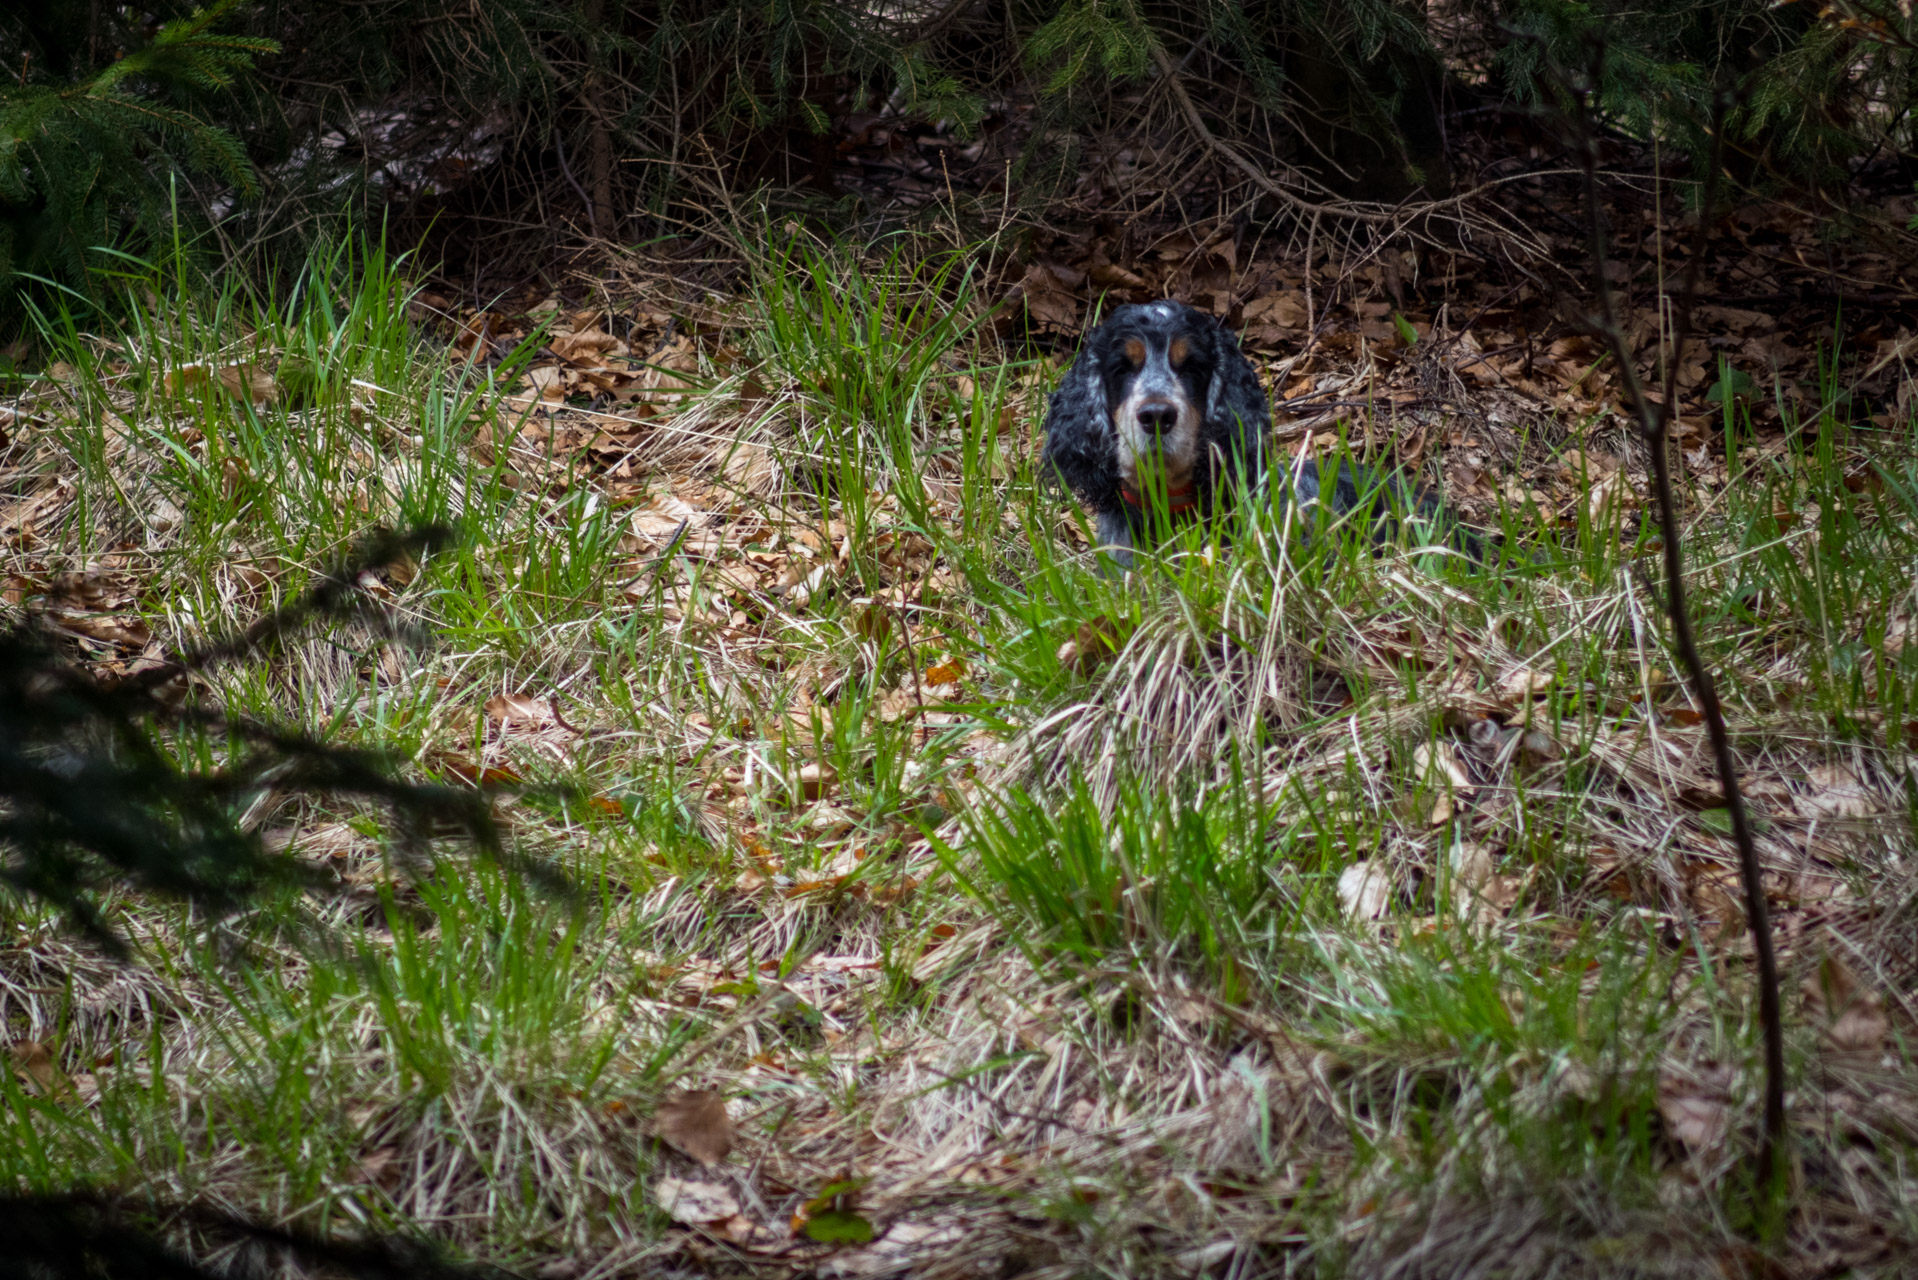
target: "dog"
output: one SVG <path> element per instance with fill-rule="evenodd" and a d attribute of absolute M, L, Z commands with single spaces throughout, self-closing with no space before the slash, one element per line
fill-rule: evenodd
<path fill-rule="evenodd" d="M 1161 517 L 1211 516 L 1224 496 L 1234 491 L 1255 494 L 1266 488 L 1270 410 L 1266 393 L 1232 333 L 1212 317 L 1174 300 L 1120 306 L 1089 334 L 1050 402 L 1045 422 L 1044 460 L 1094 513 L 1099 541 L 1122 570 L 1131 566 L 1135 546 L 1149 544 L 1166 532 Z M 1305 458 L 1286 470 L 1285 482 L 1269 486 L 1282 503 L 1289 496 L 1304 508 L 1324 498 L 1336 517 L 1352 512 L 1371 499 L 1374 539 L 1381 541 L 1396 528 L 1395 504 L 1448 531 L 1447 539 L 1469 553 L 1475 545 L 1427 494 L 1409 494 L 1390 476 L 1373 476 L 1342 462 L 1326 494 L 1317 461 Z"/>

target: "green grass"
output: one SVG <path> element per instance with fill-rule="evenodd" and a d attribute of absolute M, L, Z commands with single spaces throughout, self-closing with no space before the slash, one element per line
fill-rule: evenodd
<path fill-rule="evenodd" d="M 0 1174 L 22 1188 L 104 1187 L 162 1199 L 198 1197 L 317 1230 L 420 1229 L 471 1255 L 531 1268 L 557 1256 L 673 1266 L 691 1247 L 647 1189 L 657 1176 L 706 1176 L 646 1135 L 644 1118 L 673 1087 L 721 1089 L 741 1134 L 728 1170 L 754 1182 L 740 1213 L 774 1232 L 827 1187 L 865 1179 L 847 1208 L 929 1251 L 1027 1249 L 1083 1274 L 1192 1274 L 1192 1251 L 1229 1239 L 1246 1273 L 1373 1274 L 1422 1238 L 1453 1261 L 1519 1248 L 1508 1215 L 1603 1275 L 1626 1241 L 1654 1231 L 1673 1257 L 1710 1260 L 1733 1241 L 1751 1125 L 1757 1014 L 1737 942 L 1698 885 L 1727 859 L 1703 750 L 1657 616 L 1655 530 L 1620 505 L 1556 521 L 1512 507 L 1491 565 L 1408 544 L 1377 548 L 1356 524 L 1255 505 L 1176 535 L 1124 577 L 1099 573 L 1077 508 L 1035 472 L 1032 443 L 1051 366 L 989 342 L 967 255 L 792 240 L 750 265 L 746 329 L 705 349 L 681 432 L 636 433 L 650 494 L 696 477 L 725 538 L 684 557 L 633 545 L 623 496 L 523 425 L 508 399 L 542 335 L 491 371 L 450 355 L 408 317 L 405 261 L 365 246 L 318 255 L 286 298 L 202 292 L 155 273 L 127 331 L 105 339 L 48 316 L 42 338 L 65 371 L 13 459 L 17 485 L 72 485 L 9 570 L 126 574 L 140 614 L 165 641 L 244 625 L 377 524 L 449 522 L 462 540 L 378 587 L 425 647 L 345 624 L 212 677 L 228 705 L 390 751 L 443 780 L 495 767 L 529 784 L 499 801 L 511 842 L 582 886 L 571 902 L 443 846 L 430 866 L 406 868 L 373 813 L 259 801 L 259 826 L 340 875 L 335 886 L 212 925 L 173 903 L 112 902 L 142 958 L 117 971 L 12 898 L 0 1006 L 12 1037 L 48 1043 L 68 1084 L 7 1076 Z M 1905 920 L 1914 797 L 1909 780 L 1918 464 L 1911 433 L 1864 440 L 1832 420 L 1791 424 L 1806 449 L 1754 451 L 1731 408 L 1732 482 L 1688 486 L 1693 600 L 1775 866 L 1848 882 L 1862 916 Z M 1903 1023 L 1873 1064 L 1833 1060 L 1815 1025 L 1792 1015 L 1805 1203 L 1840 1195 L 1909 1237 L 1908 1140 L 1890 1117 L 1913 1096 Z M 1701 1151 L 1667 1119 L 1673 1073 L 1729 1068 L 1728 1137 Z M 1896 971 L 1899 925 L 1850 933 L 1848 960 L 1872 987 Z M 179 370 L 245 363 L 271 374 L 278 395 L 259 405 Z M 504 729 L 484 708 L 499 693 L 558 704 L 568 725 Z M 1866 1098 L 1866 1143 L 1818 1127 L 1811 1095 Z M 1377 919 L 1353 919 L 1338 886 L 1361 859 L 1390 887 Z M 757 557 L 812 576 L 805 597 L 728 584 Z M 1471 850 L 1485 850 L 1489 916 L 1455 882 Z M 1826 807 L 1836 766 L 1854 779 L 1871 813 Z M 749 444 L 774 460 L 770 480 L 731 469 Z M 1793 982 L 1825 944 L 1789 935 Z M 1783 1253 L 1832 1227 L 1811 1208 Z M 964 668 L 958 686 L 916 683 L 936 664 Z M 1780 910 L 1803 912 L 1809 890 L 1780 882 Z"/>

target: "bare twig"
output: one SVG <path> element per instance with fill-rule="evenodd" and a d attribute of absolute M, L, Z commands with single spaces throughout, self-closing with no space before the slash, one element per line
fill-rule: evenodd
<path fill-rule="evenodd" d="M 1505 184 L 1551 174 L 1530 173 L 1491 179 L 1469 189 L 1437 199 L 1395 205 L 1348 201 L 1312 202 L 1280 182 L 1236 146 L 1214 133 L 1204 120 L 1177 67 L 1162 47 L 1155 42 L 1150 51 L 1164 82 L 1193 133 L 1209 149 L 1241 171 L 1256 186 L 1275 197 L 1299 214 L 1367 224 L 1389 226 L 1395 233 L 1420 220 L 1444 213 L 1459 219 L 1462 210 L 1478 198 Z"/>
<path fill-rule="evenodd" d="M 1623 391 L 1651 455 L 1654 494 L 1663 533 L 1663 554 L 1667 588 L 1665 606 L 1673 628 L 1674 642 L 1705 720 L 1738 851 L 1747 920 L 1756 955 L 1765 1060 L 1762 1139 L 1757 1158 L 1758 1186 L 1772 1192 L 1780 1186 L 1785 1143 L 1783 1036 L 1778 971 L 1753 831 L 1739 787 L 1728 731 L 1712 677 L 1699 650 L 1688 607 L 1680 532 L 1672 483 L 1668 436 L 1676 406 L 1677 376 L 1692 329 L 1701 268 L 1708 245 L 1722 167 L 1726 117 L 1734 95 L 1722 92 L 1715 103 L 1710 164 L 1703 180 L 1695 246 L 1673 303 L 1673 325 L 1658 399 L 1651 399 L 1637 374 L 1607 271 L 1604 215 L 1598 191 L 1596 146 L 1583 93 L 1568 85 L 1574 105 L 1567 113 L 1584 173 L 1585 199 L 1598 309 L 1591 322 L 1613 355 Z"/>

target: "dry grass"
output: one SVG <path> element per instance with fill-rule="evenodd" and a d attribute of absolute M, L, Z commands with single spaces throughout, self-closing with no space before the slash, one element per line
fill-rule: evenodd
<path fill-rule="evenodd" d="M 63 367 L 8 402 L 4 527 L 10 601 L 49 611 L 107 668 L 259 611 L 362 528 L 384 520 L 459 519 L 467 544 L 370 588 L 441 639 L 417 652 L 342 630 L 228 675 L 209 696 L 406 752 L 426 774 L 533 783 L 499 802 L 520 847 L 563 864 L 584 892 L 568 903 L 447 852 L 421 875 L 393 865 L 377 816 L 259 797 L 248 818 L 271 841 L 338 873 L 332 891 L 213 924 L 169 903 L 113 903 L 143 962 L 113 967 L 15 901 L 0 962 L 0 1007 L 21 1066 L 4 1086 L 12 1184 L 198 1199 L 327 1231 L 414 1226 L 468 1253 L 547 1278 L 778 1270 L 833 1275 L 1622 1275 L 1898 1273 L 1918 1233 L 1910 1163 L 1918 1136 L 1909 702 L 1918 488 L 1908 437 L 1865 443 L 1827 425 L 1810 452 L 1750 450 L 1739 478 L 1694 483 L 1690 538 L 1704 633 L 1725 681 L 1791 977 L 1795 1204 L 1783 1239 L 1748 1245 L 1740 1158 L 1752 1137 L 1755 1026 L 1729 854 L 1700 727 L 1675 682 L 1623 484 L 1587 484 L 1555 512 L 1511 511 L 1527 545 L 1494 568 L 1252 517 L 1224 544 L 1196 530 L 1123 582 L 1093 573 L 1077 514 L 1032 475 L 1032 438 L 1050 373 L 979 338 L 961 267 L 829 248 L 758 263 L 743 329 L 627 342 L 651 370 L 600 352 L 533 387 L 446 360 L 405 327 L 382 263 L 336 264 L 348 309 L 167 324 L 63 346 Z M 283 373 L 296 355 L 331 373 L 321 393 L 253 407 L 179 368 L 244 360 Z M 537 392 L 586 370 L 636 394 L 594 408 Z M 1527 440 L 1602 442 L 1609 424 L 1539 420 Z M 1358 415 L 1351 440 L 1383 451 L 1395 426 Z M 602 323 L 558 313 L 546 341 Z"/>

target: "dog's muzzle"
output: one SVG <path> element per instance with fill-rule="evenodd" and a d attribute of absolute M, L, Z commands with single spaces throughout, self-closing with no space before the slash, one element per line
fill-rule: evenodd
<path fill-rule="evenodd" d="M 1193 456 L 1197 440 L 1198 416 L 1195 406 L 1162 388 L 1135 384 L 1131 394 L 1115 410 L 1112 421 L 1120 440 L 1120 489 L 1122 500 L 1130 507 L 1144 509 L 1150 505 L 1146 490 L 1153 487 L 1149 481 L 1142 481 L 1141 469 L 1156 471 L 1163 479 L 1166 505 L 1171 512 L 1185 512 L 1197 506 Z M 1180 391 L 1175 382 L 1169 390 Z"/>
<path fill-rule="evenodd" d="M 1179 423 L 1180 413 L 1178 406 L 1167 399 L 1152 399 L 1141 404 L 1136 412 L 1138 424 L 1147 438 L 1158 441 L 1176 429 Z"/>

